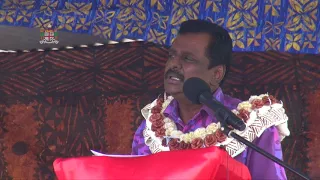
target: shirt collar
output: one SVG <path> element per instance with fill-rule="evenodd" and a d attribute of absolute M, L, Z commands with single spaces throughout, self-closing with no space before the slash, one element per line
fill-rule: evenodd
<path fill-rule="evenodd" d="M 173 99 L 164 111 L 165 112 L 163 112 L 165 116 L 170 118 L 171 119 L 175 120 L 177 116 L 178 117 L 179 117 L 178 108 L 178 104 L 177 100 Z M 213 98 L 211 99 L 215 99 L 221 103 L 224 104 L 225 95 L 224 94 L 221 88 L 219 87 L 213 94 Z M 210 117 L 214 117 L 212 110 L 211 110 L 206 106 L 202 106 L 202 108 L 200 110 L 201 114 L 203 112 L 207 113 Z"/>

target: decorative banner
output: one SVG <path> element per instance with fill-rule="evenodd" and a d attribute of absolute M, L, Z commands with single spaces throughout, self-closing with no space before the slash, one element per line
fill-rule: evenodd
<path fill-rule="evenodd" d="M 54 179 L 54 173 L 52 169 L 53 160 L 59 157 L 68 157 L 92 155 L 91 150 L 113 154 L 123 154 L 131 151 L 131 144 L 132 136 L 142 120 L 140 109 L 163 92 L 163 68 L 168 54 L 166 48 L 153 45 L 149 43 L 137 42 L 87 48 L 83 48 L 64 51 L 34 52 L 18 54 L 10 53 L 4 53 L 0 60 L 0 95 L 0 179 L 9 179 L 13 176 L 11 169 L 13 160 L 9 148 L 21 141 L 28 143 L 33 136 L 37 143 L 35 149 L 31 148 L 27 154 L 18 156 L 34 158 L 25 166 L 19 166 L 29 170 L 20 170 L 32 179 Z M 259 94 L 267 92 L 282 100 L 290 120 L 289 127 L 292 134 L 282 142 L 285 161 L 289 164 L 305 173 L 310 172 L 311 178 L 316 179 L 318 174 L 317 142 L 319 135 L 316 124 L 319 92 L 320 66 L 320 55 L 294 54 L 270 51 L 260 52 L 233 53 L 233 62 L 223 88 L 224 93 L 240 99 L 247 99 L 253 94 Z M 9 112 L 14 115 L 12 107 L 22 107 L 28 119 L 22 123 L 30 125 L 27 129 L 13 126 L 7 127 L 12 120 L 6 118 Z M 30 100 L 35 100 L 39 103 L 30 109 L 25 109 Z M 294 179 L 294 175 L 288 172 L 288 179 Z M 17 139 L 22 133 L 26 133 L 23 139 Z M 22 142 L 13 147 L 25 147 Z M 32 165 L 37 162 L 36 170 Z M 108 121 L 117 122 L 110 125 Z M 36 130 L 38 134 L 30 134 Z M 107 99 L 107 105 L 103 99 Z M 17 103 L 17 100 L 24 103 Z"/>
<path fill-rule="evenodd" d="M 52 23 L 53 27 L 58 30 L 79 33 L 85 33 L 103 37 L 111 40 L 120 41 L 125 38 L 138 39 L 146 40 L 164 45 L 170 45 L 176 36 L 181 23 L 189 19 L 204 19 L 218 24 L 223 26 L 229 31 L 233 41 L 235 51 L 261 51 L 270 50 L 294 52 L 309 53 L 317 54 L 320 50 L 320 46 L 316 39 L 319 38 L 319 30 L 320 24 L 318 12 L 319 6 L 318 0 L 307 0 L 303 1 L 297 0 L 267 0 L 263 1 L 253 0 L 174 0 L 167 1 L 153 0 L 101 0 L 93 1 L 85 0 L 77 1 L 59 0 L 55 1 L 47 0 L 32 0 L 28 1 L 22 0 L 4 0 L 0 5 L 0 25 L 32 27 L 42 28 L 47 26 Z"/>

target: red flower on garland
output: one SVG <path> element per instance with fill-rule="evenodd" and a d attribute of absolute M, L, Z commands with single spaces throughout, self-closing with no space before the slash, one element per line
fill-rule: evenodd
<path fill-rule="evenodd" d="M 179 144 L 178 139 L 172 139 L 170 140 L 168 146 L 169 144 L 169 149 L 172 150 L 179 150 L 180 148 L 180 142 Z"/>
<path fill-rule="evenodd" d="M 149 119 L 151 123 L 151 130 L 155 132 L 156 137 L 161 137 L 165 136 L 165 131 L 166 131 L 163 126 L 164 126 L 165 123 L 164 123 L 162 115 L 160 114 L 162 107 L 163 101 L 164 103 L 163 99 L 159 98 L 157 101 L 157 105 L 151 109 L 151 112 L 153 112 Z"/>
<path fill-rule="evenodd" d="M 215 134 L 216 137 L 218 142 L 220 142 L 220 143 L 226 140 L 227 136 L 220 130 L 217 130 Z"/>
<path fill-rule="evenodd" d="M 210 134 L 206 136 L 204 140 L 204 143 L 206 147 L 209 147 L 216 144 L 217 143 L 217 139 L 215 135 L 216 134 Z"/>
<path fill-rule="evenodd" d="M 151 123 L 153 123 L 157 121 L 161 121 L 162 119 L 162 115 L 159 113 L 154 113 L 154 115 L 153 113 L 149 119 Z"/>
<path fill-rule="evenodd" d="M 190 143 L 186 143 L 183 141 L 181 141 L 180 144 L 179 148 L 182 149 L 190 149 L 191 148 L 191 144 Z"/>
<path fill-rule="evenodd" d="M 247 122 L 248 121 L 250 117 L 250 113 L 246 110 L 245 109 L 241 109 L 240 108 L 239 113 L 237 116 L 243 120 L 245 122 Z"/>
<path fill-rule="evenodd" d="M 155 135 L 158 137 L 162 137 L 165 136 L 165 132 L 166 130 L 162 127 L 160 128 L 155 131 Z"/>
<path fill-rule="evenodd" d="M 252 106 L 252 109 L 258 109 L 264 106 L 264 105 L 263 101 L 259 99 L 256 99 L 251 102 Z"/>
<path fill-rule="evenodd" d="M 155 106 L 156 107 L 152 108 L 151 112 L 154 114 L 156 113 L 160 113 L 161 111 L 161 107 Z"/>
<path fill-rule="evenodd" d="M 202 147 L 203 145 L 203 140 L 200 138 L 196 138 L 192 140 L 191 144 L 191 148 L 193 149 L 197 149 Z"/>

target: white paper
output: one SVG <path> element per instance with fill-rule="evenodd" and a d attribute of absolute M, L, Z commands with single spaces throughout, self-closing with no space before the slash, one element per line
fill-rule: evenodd
<path fill-rule="evenodd" d="M 104 154 L 93 150 L 89 150 L 93 153 L 93 155 L 97 156 L 101 156 L 116 157 L 123 157 L 127 158 L 134 157 L 141 157 L 146 155 L 118 155 L 108 154 Z"/>

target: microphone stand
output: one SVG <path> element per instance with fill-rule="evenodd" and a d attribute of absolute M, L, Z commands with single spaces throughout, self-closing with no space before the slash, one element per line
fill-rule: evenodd
<path fill-rule="evenodd" d="M 231 137 L 242 143 L 251 148 L 262 155 L 276 163 L 288 170 L 292 172 L 297 175 L 306 180 L 310 180 L 307 176 L 294 169 L 281 160 L 272 155 L 255 145 L 249 141 L 248 141 L 242 137 L 235 133 L 228 127 L 227 120 L 229 117 L 228 113 L 227 113 L 222 109 L 217 109 L 219 110 L 215 110 L 215 114 L 216 118 L 220 121 L 221 125 L 221 129 L 225 135 L 226 134 L 229 137 Z"/>

